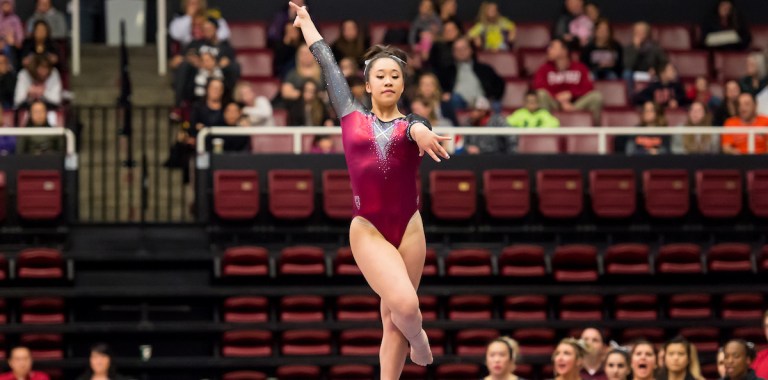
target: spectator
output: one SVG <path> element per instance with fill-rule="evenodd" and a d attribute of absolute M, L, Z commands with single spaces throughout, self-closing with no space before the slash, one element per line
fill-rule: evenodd
<path fill-rule="evenodd" d="M 50 108 L 54 108 L 59 106 L 61 102 L 62 92 L 62 85 L 61 78 L 58 71 L 44 55 L 35 55 L 32 60 L 29 67 L 24 69 L 18 74 L 14 97 L 14 105 L 18 108 L 27 108 L 34 100 L 42 100 Z"/>
<path fill-rule="evenodd" d="M 702 45 L 710 48 L 721 49 L 729 49 L 744 50 L 749 46 L 752 38 L 749 28 L 740 12 L 736 8 L 732 0 L 718 0 L 716 7 L 707 21 L 703 24 L 702 37 Z"/>
<path fill-rule="evenodd" d="M 287 74 L 281 87 L 281 96 L 283 101 L 287 102 L 297 100 L 302 96 L 302 88 L 305 81 L 311 80 L 322 89 L 325 89 L 321 80 L 321 68 L 310 51 L 306 44 L 302 44 L 297 51 L 296 60 L 296 67 Z"/>
<path fill-rule="evenodd" d="M 749 93 L 741 93 L 738 98 L 738 116 L 730 117 L 725 123 L 725 128 L 734 127 L 768 127 L 768 117 L 762 115 L 758 115 L 756 111 L 756 104 L 754 96 Z M 749 154 L 747 134 L 724 134 L 722 137 L 722 149 L 723 153 L 732 154 Z M 754 153 L 761 154 L 768 152 L 768 141 L 765 134 L 755 134 L 755 148 Z"/>
<path fill-rule="evenodd" d="M 645 22 L 636 22 L 633 27 L 633 31 L 632 42 L 624 47 L 623 61 L 624 63 L 624 76 L 628 83 L 630 95 L 634 93 L 634 81 L 649 81 L 655 74 L 655 69 L 662 66 L 667 60 L 666 56 L 661 48 L 651 37 L 651 28 L 649 24 Z"/>
<path fill-rule="evenodd" d="M 360 68 L 356 60 L 350 57 L 346 57 L 339 60 L 339 67 L 342 73 L 345 78 L 358 76 L 361 75 Z"/>
<path fill-rule="evenodd" d="M 222 20 L 211 17 L 207 17 L 202 21 L 201 30 L 202 34 L 201 38 L 196 39 L 189 44 L 187 50 L 192 51 L 199 51 L 202 47 L 207 46 L 218 49 L 218 65 L 224 69 L 232 69 L 236 71 L 232 76 L 239 77 L 239 66 L 236 61 L 235 52 L 227 40 L 222 40 L 218 34 Z"/>
<path fill-rule="evenodd" d="M 599 19 L 595 24 L 595 32 L 593 38 L 582 50 L 582 62 L 588 66 L 593 77 L 598 80 L 615 80 L 621 77 L 623 69 L 623 50 L 621 46 L 613 37 L 613 33 L 609 22 L 605 19 Z"/>
<path fill-rule="evenodd" d="M 224 125 L 223 108 L 226 103 L 226 99 L 224 99 L 225 91 L 224 83 L 221 79 L 211 78 L 207 84 L 205 97 L 196 103 L 193 109 L 190 119 L 190 126 L 187 132 L 189 136 L 188 143 L 194 144 L 198 131 L 205 127 L 218 126 Z"/>
<path fill-rule="evenodd" d="M 605 361 L 604 370 L 607 380 L 628 380 L 630 372 L 629 358 L 626 352 L 618 349 L 615 349 L 608 353 Z"/>
<path fill-rule="evenodd" d="M 13 73 L 8 57 L 0 54 L 0 105 L 4 108 L 12 108 L 14 104 L 14 96 L 17 77 L 15 73 Z"/>
<path fill-rule="evenodd" d="M 39 154 L 63 152 L 63 142 L 61 136 L 26 136 L 21 138 L 21 144 L 20 151 L 29 154 Z M 49 128 L 53 127 L 49 119 L 48 110 L 45 104 L 40 101 L 35 101 L 30 105 L 29 118 L 26 127 Z"/>
<path fill-rule="evenodd" d="M 432 0 L 420 0 L 418 14 L 411 25 L 408 36 L 408 44 L 416 51 L 424 53 L 429 52 L 431 48 L 432 42 L 439 32 L 441 27 L 442 22 L 440 18 L 437 14 Z"/>
<path fill-rule="evenodd" d="M 694 85 L 689 88 L 687 92 L 687 97 L 689 102 L 697 101 L 703 103 L 710 109 L 716 109 L 721 105 L 722 99 L 713 95 L 710 89 L 709 80 L 704 76 L 699 76 L 694 80 Z"/>
<path fill-rule="evenodd" d="M 295 67 L 297 50 L 303 44 L 303 38 L 301 35 L 300 29 L 293 26 L 293 21 L 285 23 L 285 29 L 281 40 L 275 41 L 272 45 L 274 59 L 273 64 L 273 71 L 278 77 L 283 78 Z"/>
<path fill-rule="evenodd" d="M 684 135 L 676 135 L 672 137 L 672 151 L 677 154 L 716 154 L 720 152 L 720 140 L 719 135 L 703 134 L 688 134 Z M 712 125 L 711 118 L 704 103 L 697 101 L 691 104 L 688 113 L 688 117 L 685 126 L 690 127 L 708 127 Z"/>
<path fill-rule="evenodd" d="M 449 66 L 438 74 L 442 88 L 451 94 L 450 97 L 455 109 L 464 109 L 469 104 L 473 104 L 477 98 L 482 96 L 496 102 L 502 98 L 504 91 L 504 81 L 490 66 L 474 61 L 472 47 L 468 38 L 458 38 L 453 45 L 453 65 Z"/>
<path fill-rule="evenodd" d="M 717 368 L 719 376 L 720 379 L 725 378 L 726 373 L 725 366 L 725 358 L 724 347 L 719 347 L 716 359 Z"/>
<path fill-rule="evenodd" d="M 340 27 L 340 36 L 331 46 L 334 55 L 339 62 L 342 58 L 352 58 L 358 65 L 362 64 L 363 59 L 362 59 L 369 44 L 364 35 L 360 30 L 359 26 L 355 20 L 348 19 L 343 21 Z"/>
<path fill-rule="evenodd" d="M 26 24 L 28 28 L 27 33 L 32 34 L 35 23 L 39 20 L 44 20 L 50 27 L 52 39 L 62 39 L 67 37 L 68 31 L 68 26 L 64 14 L 53 7 L 50 0 L 37 0 L 35 11 L 31 17 L 27 20 Z"/>
<path fill-rule="evenodd" d="M 674 379 L 679 380 L 704 380 L 701 371 L 698 356 L 695 346 L 683 337 L 679 336 L 663 344 L 665 352 L 664 357 L 664 367 L 660 369 L 657 380 L 670 380 Z"/>
<path fill-rule="evenodd" d="M 506 336 L 495 339 L 489 343 L 486 349 L 486 353 L 485 364 L 488 369 L 489 375 L 482 380 L 524 380 L 514 374 L 517 359 L 519 351 L 519 344 L 514 340 Z"/>
<path fill-rule="evenodd" d="M 755 359 L 752 363 L 751 368 L 755 370 L 757 377 L 765 379 L 768 378 L 768 349 L 764 349 L 758 353 Z M 766 311 L 763 316 L 763 327 L 766 340 L 768 340 L 768 311 Z"/>
<path fill-rule="evenodd" d="M 429 64 L 432 69 L 439 72 L 448 68 L 453 64 L 453 44 L 461 35 L 459 24 L 449 20 L 443 23 L 441 33 L 438 39 L 433 42 L 429 55 Z"/>
<path fill-rule="evenodd" d="M 39 20 L 34 23 L 32 35 L 24 40 L 20 51 L 21 65 L 25 68 L 29 66 L 33 56 L 38 55 L 45 55 L 52 64 L 55 65 L 59 62 L 58 50 L 51 37 L 51 32 L 48 24 L 43 20 Z"/>
<path fill-rule="evenodd" d="M 193 19 L 199 15 L 214 16 L 213 12 L 208 12 L 207 7 L 206 0 L 182 0 L 182 8 L 183 12 L 176 15 L 170 24 L 168 32 L 170 37 L 185 47 L 193 41 Z M 218 27 L 216 32 L 218 40 L 224 41 L 229 39 L 230 35 L 230 30 L 226 21 L 221 17 L 213 17 L 217 20 Z"/>
<path fill-rule="evenodd" d="M 326 105 L 318 96 L 318 89 L 315 82 L 309 80 L 304 82 L 302 89 L 302 94 L 301 98 L 291 103 L 288 109 L 288 126 L 334 126 L 334 123 Z"/>
<path fill-rule="evenodd" d="M 584 12 L 587 17 L 595 24 L 601 19 L 601 11 L 598 5 L 594 1 L 590 1 L 585 4 L 584 8 Z"/>
<path fill-rule="evenodd" d="M 670 153 L 671 147 L 671 139 L 669 135 L 622 135 L 615 138 L 614 142 L 615 150 L 619 153 L 624 153 L 628 155 L 651 155 L 666 154 Z M 666 127 L 667 123 L 663 113 L 662 109 L 649 100 L 641 106 L 640 117 L 641 121 L 638 127 Z"/>
<path fill-rule="evenodd" d="M 748 56 L 746 63 L 746 76 L 742 77 L 739 82 L 742 92 L 748 92 L 756 96 L 768 85 L 768 76 L 766 72 L 765 56 L 760 53 L 753 53 Z"/>
<path fill-rule="evenodd" d="M 450 120 L 444 118 L 438 117 L 435 106 L 430 100 L 423 97 L 416 97 L 411 102 L 411 112 L 429 120 L 432 126 L 438 127 L 442 126 L 447 127 L 454 126 Z"/>
<path fill-rule="evenodd" d="M 589 72 L 586 66 L 579 62 L 572 61 L 568 45 L 563 39 L 555 39 L 550 42 L 547 52 L 548 60 L 535 74 L 533 82 L 533 87 L 537 92 L 542 107 L 550 111 L 557 110 L 569 111 L 580 110 L 587 110 L 592 113 L 594 120 L 599 120 L 602 108 L 602 96 L 599 92 L 594 90 L 593 84 L 589 77 Z"/>
<path fill-rule="evenodd" d="M 585 45 L 591 37 L 594 25 L 592 20 L 585 14 L 584 0 L 564 0 L 564 9 L 561 15 L 556 22 L 553 34 L 554 38 L 559 38 L 570 44 Z"/>
<path fill-rule="evenodd" d="M 439 5 L 439 13 L 441 21 L 443 26 L 448 22 L 453 22 L 459 29 L 460 34 L 463 29 L 461 26 L 461 21 L 457 17 L 457 13 L 458 7 L 457 0 L 440 0 Z"/>
<path fill-rule="evenodd" d="M 370 95 L 366 92 L 364 79 L 359 74 L 354 76 L 348 77 L 346 78 L 351 91 L 356 101 L 368 109 L 371 107 L 371 102 Z"/>
<path fill-rule="evenodd" d="M 273 115 L 273 109 L 269 100 L 263 96 L 256 96 L 252 86 L 246 82 L 241 82 L 235 87 L 233 100 L 243 105 L 242 112 L 250 126 L 274 126 L 275 122 Z"/>
<path fill-rule="evenodd" d="M 500 14 L 497 3 L 492 1 L 484 1 L 480 6 L 476 24 L 469 30 L 468 35 L 473 41 L 476 48 L 492 52 L 509 50 L 513 47 L 516 36 L 516 28 L 514 23 L 506 17 Z"/>
<path fill-rule="evenodd" d="M 249 126 L 249 121 L 242 111 L 242 104 L 235 102 L 230 102 L 224 107 L 223 118 L 223 126 L 234 127 L 245 127 Z M 250 151 L 250 136 L 224 136 L 222 138 L 224 142 L 223 150 L 227 152 L 237 152 Z"/>
<path fill-rule="evenodd" d="M 462 137 L 459 142 L 460 149 L 457 149 L 457 153 L 465 153 L 473 155 L 482 154 L 494 154 L 505 153 L 514 141 L 502 136 L 474 135 L 468 135 Z M 492 112 L 490 102 L 486 99 L 481 97 L 477 99 L 470 112 L 470 125 L 476 127 L 506 127 L 506 122 L 501 114 Z"/>
<path fill-rule="evenodd" d="M 32 371 L 33 362 L 30 350 L 26 347 L 22 346 L 17 346 L 10 351 L 10 356 L 8 362 L 11 371 L 0 375 L 0 380 L 16 380 L 20 379 L 37 380 L 49 380 L 49 376 L 47 374 L 35 371 Z"/>
<path fill-rule="evenodd" d="M 632 343 L 631 358 L 631 371 L 633 380 L 653 380 L 657 362 L 657 355 L 653 344 L 645 340 L 639 340 Z"/>
<path fill-rule="evenodd" d="M 552 356 L 555 376 L 555 380 L 579 380 L 584 357 L 589 348 L 581 341 L 571 338 L 567 338 L 560 341 Z"/>
<path fill-rule="evenodd" d="M 735 80 L 731 80 L 725 83 L 725 97 L 719 107 L 715 109 L 713 117 L 713 125 L 718 126 L 723 126 L 726 120 L 738 114 L 738 98 L 741 92 L 739 84 Z"/>
<path fill-rule="evenodd" d="M 269 47 L 273 47 L 277 43 L 283 41 L 284 33 L 287 31 L 286 24 L 291 23 L 291 27 L 296 15 L 294 10 L 286 4 L 273 16 L 272 21 L 268 29 L 268 39 Z M 305 0 L 292 1 L 300 7 L 307 5 Z"/>
<path fill-rule="evenodd" d="M 438 79 L 436 75 L 430 72 L 422 74 L 419 78 L 416 93 L 416 97 L 422 97 L 430 102 L 436 113 L 438 119 L 445 118 L 450 120 L 453 125 L 458 125 L 455 111 L 451 103 L 443 99 L 443 93 Z"/>
<path fill-rule="evenodd" d="M 670 61 L 657 69 L 659 79 L 653 82 L 639 93 L 635 97 L 634 101 L 636 105 L 643 104 L 648 101 L 651 101 L 663 108 L 675 109 L 688 104 L 688 99 L 685 90 L 679 79 L 676 67 Z"/>
<path fill-rule="evenodd" d="M 315 135 L 313 138 L 312 145 L 309 153 L 316 154 L 329 154 L 334 153 L 335 148 L 333 138 L 328 135 Z"/>
<path fill-rule="evenodd" d="M 507 117 L 506 121 L 509 126 L 521 128 L 557 128 L 560 124 L 559 120 L 555 117 L 547 110 L 540 107 L 538 97 L 535 91 L 532 90 L 525 94 L 524 106 L 516 111 L 511 115 Z"/>
<path fill-rule="evenodd" d="M 23 25 L 19 17 L 14 13 L 14 0 L 0 0 L 0 40 L 7 46 L 18 48 L 24 39 Z"/>
<path fill-rule="evenodd" d="M 732 339 L 724 346 L 725 374 L 722 380 L 760 380 L 753 369 L 749 367 L 750 363 L 755 359 L 754 350 L 748 343 L 740 339 Z"/>
<path fill-rule="evenodd" d="M 91 347 L 89 362 L 89 368 L 76 380 L 127 380 L 128 378 L 119 374 L 113 365 L 112 360 L 113 355 L 111 350 L 108 345 L 101 343 Z"/>
<path fill-rule="evenodd" d="M 589 327 L 584 329 L 581 335 L 581 339 L 589 346 L 589 350 L 583 360 L 583 365 L 580 374 L 582 380 L 607 380 L 603 363 L 605 351 L 605 343 L 603 334 L 598 328 Z"/>
<path fill-rule="evenodd" d="M 193 77 L 192 83 L 192 93 L 183 98 L 188 99 L 197 100 L 205 96 L 207 85 L 210 79 L 218 79 L 224 82 L 226 88 L 231 79 L 227 80 L 222 69 L 218 64 L 218 49 L 206 46 L 202 46 L 200 49 L 200 65 Z M 188 86 L 185 84 L 185 91 Z"/>

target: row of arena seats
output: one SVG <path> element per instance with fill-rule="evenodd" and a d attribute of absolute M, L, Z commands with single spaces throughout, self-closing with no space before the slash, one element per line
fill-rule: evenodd
<path fill-rule="evenodd" d="M 589 195 L 591 211 L 597 218 L 616 219 L 628 218 L 637 214 L 641 204 L 648 216 L 662 219 L 686 217 L 691 211 L 691 196 L 695 195 L 697 209 L 703 217 L 717 219 L 738 217 L 743 211 L 745 189 L 747 197 L 747 208 L 755 217 L 768 218 L 768 170 L 751 170 L 746 173 L 746 187 L 741 170 L 701 170 L 691 173 L 685 170 L 663 169 L 643 171 L 639 186 L 633 169 L 620 169 L 592 170 L 588 172 L 588 189 L 584 182 L 582 171 L 574 169 L 528 171 L 527 170 L 484 170 L 482 181 L 482 194 L 485 201 L 485 211 L 490 217 L 500 219 L 514 219 L 527 217 L 535 206 L 539 213 L 546 218 L 563 219 L 580 217 L 585 211 L 585 192 Z M 434 170 L 429 173 L 430 212 L 438 219 L 456 221 L 473 219 L 478 210 L 478 184 L 474 171 Z M 261 194 L 258 171 L 249 170 L 216 170 L 213 175 L 213 210 L 220 219 L 233 221 L 254 219 L 260 212 Z M 309 218 L 315 211 L 315 185 L 312 170 L 270 170 L 268 174 L 267 193 L 269 213 L 277 219 L 295 220 Z M 323 211 L 330 219 L 349 220 L 353 215 L 352 192 L 348 172 L 344 170 L 323 170 L 321 185 Z M 695 185 L 691 187 L 689 178 L 692 173 L 695 179 Z M 529 177 L 532 173 L 535 179 L 535 191 Z M 421 194 L 421 182 L 417 179 L 417 186 Z M 638 193 L 642 194 L 642 202 L 638 202 Z"/>
<path fill-rule="evenodd" d="M 15 182 L 16 186 L 15 191 L 16 214 L 24 221 L 54 221 L 62 214 L 62 203 L 63 185 L 61 172 L 54 170 L 19 170 Z M 4 172 L 0 171 L 0 224 L 8 217 L 8 181 Z"/>
<path fill-rule="evenodd" d="M 0 253 L 0 281 L 16 280 L 21 281 L 72 281 L 74 277 L 74 262 L 70 259 L 65 259 L 60 250 L 49 248 L 29 248 L 21 251 L 15 258 L 8 258 Z"/>

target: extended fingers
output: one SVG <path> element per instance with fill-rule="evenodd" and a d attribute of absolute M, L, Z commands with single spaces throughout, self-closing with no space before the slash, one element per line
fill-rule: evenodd
<path fill-rule="evenodd" d="M 426 152 L 437 162 L 441 162 L 440 158 L 436 155 L 432 149 L 427 149 Z"/>

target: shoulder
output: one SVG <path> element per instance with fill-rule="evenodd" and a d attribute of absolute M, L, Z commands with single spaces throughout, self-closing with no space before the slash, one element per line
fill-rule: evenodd
<path fill-rule="evenodd" d="M 727 118 L 724 124 L 725 127 L 734 127 L 741 126 L 742 123 L 741 122 L 740 118 L 736 116 Z"/>
<path fill-rule="evenodd" d="M 761 126 L 768 126 L 768 116 L 760 115 L 756 118 L 757 123 L 755 124 L 759 124 Z M 768 355 L 768 350 L 764 350 L 760 352 L 762 353 L 766 353 L 763 355 Z"/>

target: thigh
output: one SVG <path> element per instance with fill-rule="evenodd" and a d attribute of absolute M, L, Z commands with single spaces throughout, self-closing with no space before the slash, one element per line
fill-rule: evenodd
<path fill-rule="evenodd" d="M 419 212 L 417 211 L 413 215 L 408 224 L 400 245 L 398 250 L 402 257 L 410 280 L 415 290 L 418 289 L 422 275 L 426 253 L 426 246 L 425 235 L 423 227 L 423 223 Z"/>
<path fill-rule="evenodd" d="M 574 103 L 574 107 L 578 109 L 590 109 L 594 107 L 599 107 L 602 102 L 602 96 L 599 92 L 595 91 L 591 91 L 578 99 Z"/>

